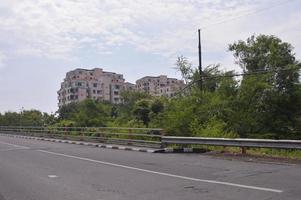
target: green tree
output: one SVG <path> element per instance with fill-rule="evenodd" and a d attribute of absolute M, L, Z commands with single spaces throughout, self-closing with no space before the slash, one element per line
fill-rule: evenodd
<path fill-rule="evenodd" d="M 43 115 L 40 111 L 36 110 L 26 110 L 21 113 L 20 114 L 21 122 L 20 122 L 22 126 L 42 126 L 44 125 L 43 120 Z"/>
<path fill-rule="evenodd" d="M 198 106 L 197 103 L 197 97 L 195 97 L 199 95 L 189 94 L 191 95 L 180 96 L 176 98 L 171 99 L 167 104 L 165 109 L 164 110 L 164 114 L 162 119 L 163 121 L 164 127 L 169 135 L 186 136 L 192 136 L 192 132 L 190 128 L 190 124 L 195 118 L 198 115 L 196 111 Z"/>
<path fill-rule="evenodd" d="M 136 91 L 122 91 L 121 94 L 121 96 L 123 100 L 122 105 L 130 109 L 133 108 L 136 102 L 142 99 L 150 98 L 152 97 L 148 94 L 144 92 Z"/>
<path fill-rule="evenodd" d="M 58 121 L 55 115 L 51 113 L 52 114 L 49 114 L 45 112 L 43 114 L 43 122 L 44 126 L 48 126 L 53 125 Z"/>
<path fill-rule="evenodd" d="M 150 106 L 150 101 L 147 99 L 143 99 L 138 101 L 137 101 L 135 105 L 133 110 L 133 114 L 137 120 L 141 120 L 147 128 L 150 121 L 150 117 L 149 115 L 151 111 Z"/>
<path fill-rule="evenodd" d="M 144 92 L 134 91 L 122 91 L 121 94 L 122 99 L 122 103 L 115 105 L 116 109 L 115 112 L 117 112 L 118 116 L 114 119 L 113 126 L 138 126 L 138 127 L 142 124 L 135 124 L 136 121 L 132 119 L 136 119 L 135 115 L 134 117 L 133 114 L 133 110 L 137 101 L 144 99 L 151 99 L 152 97 L 148 94 Z"/>
<path fill-rule="evenodd" d="M 186 84 L 190 82 L 191 81 L 193 77 L 192 76 L 194 71 L 192 67 L 192 63 L 189 62 L 187 58 L 183 56 L 179 56 L 177 59 L 176 64 L 176 70 L 180 71 L 181 75 L 184 80 Z"/>
<path fill-rule="evenodd" d="M 20 113 L 14 112 L 6 112 L 2 115 L 1 124 L 3 126 L 20 126 L 21 124 L 21 120 Z"/>
<path fill-rule="evenodd" d="M 79 113 L 79 108 L 77 103 L 69 103 L 71 104 L 64 105 L 57 110 L 59 111 L 55 112 L 58 114 L 58 119 L 60 120 L 64 120 L 74 118 L 74 116 L 78 111 Z"/>
<path fill-rule="evenodd" d="M 158 99 L 154 99 L 156 100 L 153 100 L 150 106 L 151 111 L 155 114 L 160 114 L 158 113 L 163 112 L 164 108 L 164 102 L 163 104 L 162 100 Z"/>
<path fill-rule="evenodd" d="M 79 112 L 76 113 L 74 117 L 74 121 L 75 121 L 77 126 L 84 126 L 88 127 L 91 126 L 106 126 L 106 125 L 109 120 L 111 113 L 111 108 L 109 105 L 102 103 L 98 103 L 93 100 L 89 99 L 88 99 L 84 101 L 83 101 L 78 104 L 78 108 Z"/>
<path fill-rule="evenodd" d="M 296 129 L 296 125 L 300 116 L 298 111 L 301 105 L 301 101 L 299 81 L 300 62 L 296 60 L 293 48 L 290 44 L 283 42 L 275 36 L 260 35 L 256 37 L 252 36 L 245 41 L 239 41 L 233 44 L 229 45 L 229 50 L 233 52 L 236 61 L 246 73 L 263 72 L 252 75 L 244 76 L 240 88 L 239 95 L 238 117 L 237 129 L 243 136 L 254 133 L 270 133 L 277 138 L 286 137 L 289 132 Z"/>

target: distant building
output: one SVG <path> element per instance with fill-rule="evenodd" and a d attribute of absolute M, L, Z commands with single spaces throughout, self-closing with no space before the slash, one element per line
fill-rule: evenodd
<path fill-rule="evenodd" d="M 146 76 L 136 81 L 136 87 L 137 91 L 143 91 L 151 95 L 156 96 L 161 96 L 172 97 L 180 90 L 185 87 L 184 81 L 176 79 L 177 78 L 169 78 L 165 75 L 161 75 L 156 77 L 152 76 Z"/>
<path fill-rule="evenodd" d="M 119 103 L 122 101 L 120 95 L 121 90 L 124 89 L 125 81 L 122 74 L 118 74 L 111 72 L 106 72 L 100 68 L 96 68 L 91 70 L 85 69 L 76 69 L 67 73 L 65 79 L 61 84 L 61 88 L 58 92 L 58 102 L 59 107 L 66 105 L 73 102 L 79 102 L 84 100 L 88 98 L 96 100 L 107 101 L 114 103 Z M 126 82 L 126 87 L 130 89 L 130 84 Z"/>
<path fill-rule="evenodd" d="M 132 83 L 126 82 L 125 82 L 123 86 L 123 89 L 129 91 L 135 91 L 136 89 L 136 85 Z"/>
<path fill-rule="evenodd" d="M 154 96 L 160 96 L 173 97 L 175 93 L 182 89 L 185 85 L 183 81 L 173 78 L 168 78 L 167 76 L 163 75 L 156 77 L 150 76 L 146 76 L 136 81 L 136 85 L 125 81 L 122 74 L 118 74 L 113 72 L 107 72 L 100 68 L 95 68 L 91 70 L 79 68 L 66 73 L 66 76 L 61 84 L 61 88 L 58 92 L 58 106 L 61 107 L 68 104 L 72 103 L 76 103 L 84 100 L 88 98 L 101 101 L 107 101 L 111 103 L 117 104 L 123 102 L 120 94 L 122 90 L 133 91 L 142 91 Z"/>

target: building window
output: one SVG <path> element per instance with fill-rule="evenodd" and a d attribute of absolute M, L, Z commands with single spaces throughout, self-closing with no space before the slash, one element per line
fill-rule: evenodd
<path fill-rule="evenodd" d="M 115 85 L 115 89 L 120 89 L 120 86 L 119 85 Z"/>
<path fill-rule="evenodd" d="M 93 87 L 97 87 L 97 83 L 93 83 Z"/>
<path fill-rule="evenodd" d="M 114 91 L 114 95 L 118 95 L 120 93 L 118 91 Z"/>

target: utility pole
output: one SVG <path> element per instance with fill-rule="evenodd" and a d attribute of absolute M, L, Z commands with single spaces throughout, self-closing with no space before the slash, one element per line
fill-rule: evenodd
<path fill-rule="evenodd" d="M 24 107 L 22 107 L 20 111 L 19 124 L 20 131 L 21 133 L 22 125 L 22 120 L 24 119 L 22 119 Z"/>
<path fill-rule="evenodd" d="M 200 78 L 199 85 L 201 92 L 202 90 L 203 85 L 202 81 L 203 83 L 202 76 L 202 59 L 201 44 L 201 31 L 202 30 L 198 29 L 198 37 L 199 41 L 198 45 L 199 55 L 199 74 Z"/>

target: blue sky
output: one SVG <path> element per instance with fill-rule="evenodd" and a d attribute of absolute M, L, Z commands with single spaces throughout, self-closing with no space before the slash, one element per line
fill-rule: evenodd
<path fill-rule="evenodd" d="M 66 72 L 75 68 L 91 68 L 100 67 L 107 71 L 112 71 L 124 74 L 126 80 L 132 82 L 145 75 L 156 75 L 165 74 L 172 77 L 180 78 L 180 74 L 174 69 L 177 56 L 183 55 L 189 58 L 193 64 L 197 67 L 197 29 L 202 27 L 203 57 L 204 65 L 220 63 L 223 69 L 229 69 L 240 70 L 234 63 L 233 56 L 227 50 L 228 44 L 240 39 L 244 40 L 253 34 L 273 34 L 290 43 L 295 47 L 296 56 L 300 61 L 301 49 L 301 0 L 295 0 L 1 0 L 0 6 L 0 112 L 11 111 L 18 111 L 22 108 L 27 109 L 37 109 L 48 112 L 55 112 L 57 108 L 57 92 Z"/>

